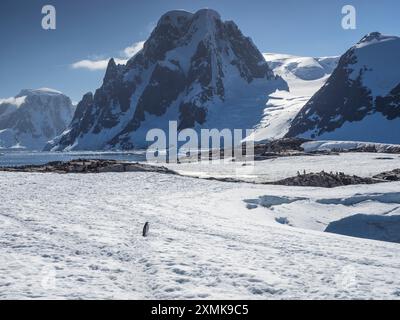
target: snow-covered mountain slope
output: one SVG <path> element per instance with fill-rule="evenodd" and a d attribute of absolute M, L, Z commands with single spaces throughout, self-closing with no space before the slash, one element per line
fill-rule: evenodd
<path fill-rule="evenodd" d="M 278 89 L 287 89 L 286 83 L 280 78 L 275 76 L 250 38 L 245 37 L 233 21 L 222 21 L 218 13 L 209 9 L 203 9 L 193 14 L 185 11 L 171 11 L 162 16 L 143 49 L 128 61 L 126 65 L 116 65 L 114 60 L 110 60 L 102 86 L 95 94 L 87 93 L 79 104 L 70 128 L 46 148 L 50 150 L 115 149 L 129 149 L 149 145 L 144 139 L 149 129 L 157 128 L 167 130 L 169 120 L 178 120 L 180 129 L 191 128 L 240 128 L 247 129 L 252 128 L 260 122 L 269 94 Z"/>
<path fill-rule="evenodd" d="M 45 88 L 33 90 L 23 89 L 16 97 L 7 99 L 0 99 L 0 148 L 14 148 L 32 150 L 42 150 L 47 142 L 63 132 L 72 119 L 74 108 L 69 98 L 56 90 Z"/>
<path fill-rule="evenodd" d="M 256 141 L 271 139 L 282 138 L 288 131 L 291 123 L 301 109 L 308 101 L 324 84 L 337 65 L 339 57 L 324 57 L 320 58 L 302 57 L 284 54 L 265 53 L 264 57 L 275 74 L 281 76 L 287 83 L 290 91 L 280 90 L 270 95 L 264 111 L 264 117 L 256 129 L 255 135 L 253 136 Z"/>
<path fill-rule="evenodd" d="M 400 43 L 400 38 L 393 36 L 385 36 L 379 33 L 371 33 L 365 37 L 342 56 L 338 66 L 324 86 L 312 98 L 302 109 L 293 122 L 287 136 L 297 136 L 335 140 L 352 140 L 389 143 L 400 143 L 400 65 L 399 61 Z"/>
<path fill-rule="evenodd" d="M 274 218 L 285 217 L 292 223 L 302 223 L 304 227 L 320 226 L 342 213 L 374 211 L 378 214 L 390 210 L 389 206 L 374 200 L 352 207 L 339 204 L 319 204 L 318 200 L 335 198 L 352 199 L 355 194 L 384 194 L 399 191 L 399 183 L 392 183 L 369 186 L 355 186 L 338 189 L 303 188 L 226 183 L 150 173 L 122 173 L 75 175 L 12 173 L 1 173 L 2 198 L 0 205 L 0 299 L 42 298 L 66 299 L 400 299 L 400 248 L 398 244 L 360 239 L 282 225 Z M 271 209 L 261 207 L 250 211 L 246 206 L 245 199 L 256 199 L 263 195 L 284 195 L 291 197 L 307 197 L 307 199 L 287 205 L 278 205 Z M 145 221 L 151 222 L 149 236 L 143 239 L 141 233 Z"/>

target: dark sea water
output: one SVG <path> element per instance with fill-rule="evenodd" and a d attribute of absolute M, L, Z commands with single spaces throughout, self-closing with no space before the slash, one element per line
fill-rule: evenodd
<path fill-rule="evenodd" d="M 124 152 L 35 152 L 19 151 L 11 152 L 5 151 L 0 151 L 0 167 L 18 166 L 27 165 L 39 165 L 54 161 L 67 161 L 75 159 L 93 159 L 120 160 L 136 162 L 145 161 L 145 157 L 146 155 L 144 151 Z"/>

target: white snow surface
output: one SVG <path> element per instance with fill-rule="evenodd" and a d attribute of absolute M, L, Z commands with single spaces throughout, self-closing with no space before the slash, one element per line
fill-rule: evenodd
<path fill-rule="evenodd" d="M 355 186 L 331 190 L 315 188 L 301 188 L 227 183 L 152 173 L 138 173 L 69 175 L 13 173 L 1 173 L 0 229 L 2 234 L 0 245 L 0 299 L 22 298 L 37 299 L 49 298 L 62 299 L 312 299 L 398 299 L 400 295 L 400 246 L 396 244 L 347 237 L 319 232 L 329 221 L 353 212 L 373 211 L 376 215 L 392 209 L 399 204 L 384 204 L 374 200 L 349 207 L 338 204 L 317 204 L 320 199 L 340 198 L 351 199 L 355 194 L 389 193 L 399 189 L 399 182 L 369 186 Z M 260 207 L 249 211 L 245 201 L 267 195 L 283 195 L 307 199 L 270 208 Z M 147 238 L 140 236 L 145 221 L 150 222 L 150 232 Z M 276 216 L 287 218 L 293 227 L 276 222 Z"/>
<path fill-rule="evenodd" d="M 389 121 L 387 118 L 380 113 L 374 113 L 366 116 L 362 121 L 346 122 L 339 128 L 331 132 L 326 132 L 319 136 L 318 139 L 329 140 L 347 140 L 349 139 L 367 142 L 384 143 L 396 143 L 400 142 L 399 138 L 400 136 L 400 117 Z M 310 138 L 310 131 L 299 136 L 301 137 Z"/>
<path fill-rule="evenodd" d="M 350 66 L 353 71 L 351 75 L 353 80 L 357 78 L 361 69 L 364 69 L 365 72 L 362 79 L 364 86 L 370 89 L 373 97 L 380 96 L 385 96 L 399 84 L 399 79 L 400 67 L 399 63 L 400 37 L 380 35 L 369 41 L 362 41 L 355 46 L 355 52 L 357 59 L 357 64 Z"/>

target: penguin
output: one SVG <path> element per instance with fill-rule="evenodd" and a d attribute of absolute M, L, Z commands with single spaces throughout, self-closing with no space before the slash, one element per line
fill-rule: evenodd
<path fill-rule="evenodd" d="M 149 222 L 146 222 L 143 229 L 143 237 L 147 237 L 149 230 Z"/>

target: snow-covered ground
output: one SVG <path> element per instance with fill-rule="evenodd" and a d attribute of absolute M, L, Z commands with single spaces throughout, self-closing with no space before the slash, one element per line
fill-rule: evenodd
<path fill-rule="evenodd" d="M 394 183 L 329 189 L 255 185 L 242 183 L 230 183 L 151 173 L 122 173 L 75 175 L 11 173 L 0 173 L 1 200 L 0 205 L 0 299 L 19 298 L 77 298 L 234 299 L 341 299 L 400 298 L 400 244 L 352 238 L 321 232 L 329 222 L 357 212 L 381 214 L 398 211 L 399 204 L 380 201 L 389 197 L 382 196 L 358 203 L 353 200 L 356 194 L 391 194 L 399 191 L 400 183 Z M 267 196 L 283 196 L 303 199 L 287 204 L 268 206 Z M 141 236 L 143 224 L 150 221 L 150 233 L 148 239 Z M 341 203 L 337 198 L 349 200 L 353 205 Z M 261 205 L 253 202 L 263 196 Z M 284 220 L 297 227 L 283 225 Z"/>

